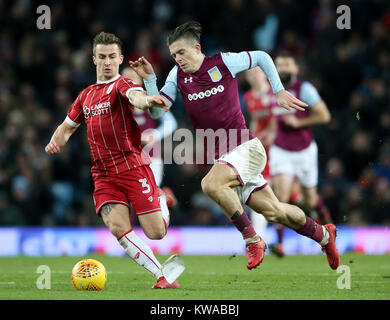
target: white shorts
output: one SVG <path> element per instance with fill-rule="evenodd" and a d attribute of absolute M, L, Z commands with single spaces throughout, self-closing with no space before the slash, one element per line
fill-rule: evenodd
<path fill-rule="evenodd" d="M 270 172 L 271 176 L 280 175 L 284 175 L 288 176 L 292 179 L 297 178 L 302 187 L 310 188 L 318 185 L 318 148 L 316 143 L 313 140 L 308 147 L 300 151 L 292 151 L 286 150 L 274 145 L 270 147 L 269 155 L 270 159 Z"/>
<path fill-rule="evenodd" d="M 160 158 L 151 158 L 151 164 L 149 165 L 154 175 L 156 183 L 157 186 L 160 187 L 163 177 L 163 169 L 164 165 L 162 159 Z"/>
<path fill-rule="evenodd" d="M 216 161 L 217 162 L 225 163 L 232 168 L 241 184 L 241 186 L 235 187 L 233 189 L 238 196 L 242 204 L 246 204 L 251 194 L 255 191 L 263 188 L 267 185 L 267 181 L 264 178 L 261 173 L 266 165 L 267 157 L 265 150 L 261 142 L 256 138 L 254 138 L 240 145 L 228 153 L 225 154 Z"/>

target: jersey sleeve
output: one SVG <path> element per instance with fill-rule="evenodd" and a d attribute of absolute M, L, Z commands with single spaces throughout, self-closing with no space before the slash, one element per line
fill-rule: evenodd
<path fill-rule="evenodd" d="M 234 79 L 238 73 L 249 69 L 252 68 L 252 64 L 251 57 L 248 51 L 243 51 L 245 52 L 235 53 L 229 52 L 225 53 L 221 53 L 221 56 L 224 63 L 229 70 L 233 77 Z"/>
<path fill-rule="evenodd" d="M 65 121 L 68 124 L 73 127 L 77 127 L 82 123 L 84 119 L 83 108 L 81 98 L 84 92 L 83 90 L 78 96 L 76 99 L 69 108 L 67 114 Z"/>
<path fill-rule="evenodd" d="M 176 99 L 178 93 L 177 82 L 177 66 L 175 66 L 170 72 L 162 89 L 159 91 L 157 87 L 156 79 L 155 75 L 149 77 L 144 80 L 145 87 L 148 95 L 152 95 L 159 94 L 168 100 L 169 106 L 170 108 Z"/>
<path fill-rule="evenodd" d="M 221 53 L 222 60 L 234 78 L 236 77 L 237 73 L 248 70 L 257 66 L 261 68 L 266 75 L 272 87 L 273 93 L 276 93 L 284 89 L 279 77 L 278 73 L 272 59 L 266 52 L 262 51 L 244 51 L 239 53 Z"/>
<path fill-rule="evenodd" d="M 166 98 L 169 102 L 169 103 L 170 108 L 172 104 L 173 104 L 177 97 L 178 92 L 177 81 L 177 66 L 175 66 L 169 73 L 164 86 L 163 87 L 160 91 L 160 94 Z"/>
<path fill-rule="evenodd" d="M 316 104 L 320 101 L 322 100 L 322 99 L 317 90 L 312 84 L 308 82 L 304 82 L 301 87 L 301 91 L 300 94 L 301 100 L 308 104 L 310 108 Z"/>
<path fill-rule="evenodd" d="M 129 99 L 128 96 L 131 91 L 136 90 L 143 91 L 143 90 L 142 86 L 135 84 L 131 79 L 123 77 L 122 79 L 118 81 L 117 89 L 121 96 L 127 99 Z"/>

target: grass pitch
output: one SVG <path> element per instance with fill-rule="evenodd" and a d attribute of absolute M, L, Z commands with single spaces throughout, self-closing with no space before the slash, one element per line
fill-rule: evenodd
<path fill-rule="evenodd" d="M 0 258 L 0 300 L 69 300 L 108 300 L 113 299 L 124 300 L 241 300 L 296 299 L 300 300 L 359 299 L 368 300 L 375 299 L 390 300 L 390 255 L 374 256 L 355 254 L 344 254 L 339 263 L 350 268 L 351 289 L 339 289 L 337 285 L 339 276 L 346 276 L 345 271 L 338 273 L 328 267 L 325 255 L 303 256 L 286 256 L 283 260 L 268 254 L 259 268 L 249 271 L 245 267 L 246 260 L 245 256 L 182 256 L 187 268 L 178 280 L 182 288 L 173 290 L 152 290 L 151 286 L 155 284 L 154 277 L 127 257 L 113 257 L 94 255 L 86 257 L 20 257 Z M 108 273 L 108 278 L 105 290 L 98 292 L 76 291 L 72 285 L 70 273 L 74 264 L 83 258 L 95 258 L 104 264 Z M 37 280 L 40 275 L 37 271 L 39 265 L 48 265 L 51 271 L 51 290 L 39 290 L 36 285 Z M 162 263 L 167 256 L 157 256 Z M 340 278 L 339 283 L 346 283 Z"/>

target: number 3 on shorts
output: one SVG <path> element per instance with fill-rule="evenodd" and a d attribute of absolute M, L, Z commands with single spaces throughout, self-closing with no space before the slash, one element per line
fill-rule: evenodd
<path fill-rule="evenodd" d="M 147 180 L 145 177 L 144 179 L 140 179 L 138 180 L 141 184 L 142 182 L 142 187 L 145 189 L 141 191 L 143 192 L 141 193 L 145 194 L 149 193 L 151 191 L 150 186 L 147 182 Z"/>

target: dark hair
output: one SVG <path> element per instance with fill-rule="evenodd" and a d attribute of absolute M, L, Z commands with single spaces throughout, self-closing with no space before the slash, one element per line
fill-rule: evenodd
<path fill-rule="evenodd" d="M 96 46 L 99 44 L 108 45 L 113 44 L 117 44 L 118 47 L 120 52 L 122 51 L 122 41 L 115 35 L 111 33 L 101 32 L 95 36 L 93 40 L 93 55 L 95 55 Z"/>
<path fill-rule="evenodd" d="M 277 54 L 275 59 L 278 58 L 292 58 L 296 64 L 296 58 L 294 54 L 288 51 L 282 51 Z"/>
<path fill-rule="evenodd" d="M 168 46 L 170 45 L 177 40 L 181 38 L 184 38 L 188 40 L 194 40 L 198 43 L 200 43 L 201 30 L 202 28 L 200 23 L 196 21 L 189 21 L 177 27 L 172 31 L 169 34 L 167 38 L 167 42 Z"/>

